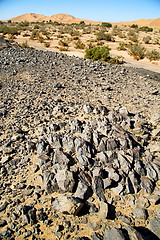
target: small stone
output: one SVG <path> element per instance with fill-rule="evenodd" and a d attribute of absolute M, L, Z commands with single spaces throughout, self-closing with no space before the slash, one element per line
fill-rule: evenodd
<path fill-rule="evenodd" d="M 119 240 L 125 240 L 126 239 L 122 231 L 122 230 L 116 228 L 113 228 L 109 229 L 105 231 L 103 240 L 114 240 L 112 239 Z"/>
<path fill-rule="evenodd" d="M 100 208 L 98 213 L 98 217 L 104 219 L 106 219 L 108 216 L 108 211 L 109 205 L 106 203 L 102 201 L 100 201 Z"/>
<path fill-rule="evenodd" d="M 155 217 L 151 219 L 148 226 L 151 231 L 159 238 L 160 238 L 160 222 L 158 218 L 156 217 Z"/>
<path fill-rule="evenodd" d="M 142 208 L 136 207 L 133 211 L 133 213 L 135 217 L 135 218 L 142 219 L 146 220 L 148 217 L 148 215 L 147 210 L 146 210 Z"/>
<path fill-rule="evenodd" d="M 3 226 L 7 225 L 7 221 L 5 220 L 0 220 L 0 227 L 5 227 Z"/>
<path fill-rule="evenodd" d="M 73 197 L 63 195 L 61 196 L 60 196 L 52 200 L 52 206 L 54 210 L 56 210 L 65 214 L 77 215 L 82 208 L 83 208 L 84 204 L 78 199 Z"/>
<path fill-rule="evenodd" d="M 144 197 L 141 198 L 136 201 L 136 207 L 143 208 L 148 208 L 150 205 L 148 199 Z"/>

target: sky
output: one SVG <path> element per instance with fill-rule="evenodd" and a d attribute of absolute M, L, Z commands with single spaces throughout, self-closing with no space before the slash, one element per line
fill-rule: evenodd
<path fill-rule="evenodd" d="M 0 20 L 7 20 L 11 18 L 16 17 L 23 14 L 30 13 L 34 13 L 41 14 L 46 16 L 50 16 L 55 14 L 62 13 L 68 14 L 81 19 L 93 20 L 94 21 L 110 22 L 129 21 L 141 19 L 151 19 L 160 18 L 160 0 L 77 0 L 18 0 L 0 0 Z"/>

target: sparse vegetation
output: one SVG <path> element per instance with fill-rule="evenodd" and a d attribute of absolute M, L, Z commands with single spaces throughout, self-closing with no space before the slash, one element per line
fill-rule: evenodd
<path fill-rule="evenodd" d="M 116 56 L 115 58 L 111 58 L 108 62 L 114 64 L 122 64 L 124 59 L 124 57 L 120 56 Z"/>
<path fill-rule="evenodd" d="M 157 50 L 153 49 L 155 50 L 147 51 L 146 57 L 151 61 L 156 60 L 154 61 L 159 60 L 160 60 L 160 54 Z"/>
<path fill-rule="evenodd" d="M 97 40 L 100 41 L 100 40 L 113 41 L 112 35 L 109 33 L 105 34 L 103 31 L 99 31 L 101 32 L 98 32 L 97 36 Z"/>
<path fill-rule="evenodd" d="M 128 50 L 127 49 L 127 44 L 126 43 L 122 41 L 123 42 L 119 42 L 119 47 L 118 45 L 117 50 L 122 51 Z"/>
<path fill-rule="evenodd" d="M 65 47 L 59 47 L 59 51 L 68 51 L 69 47 L 67 46 Z"/>
<path fill-rule="evenodd" d="M 50 47 L 50 43 L 49 42 L 45 42 L 44 45 L 46 48 Z"/>
<path fill-rule="evenodd" d="M 78 40 L 74 43 L 74 47 L 77 49 L 84 49 L 85 47 L 85 45 L 80 39 Z"/>
<path fill-rule="evenodd" d="M 145 36 L 143 39 L 143 40 L 145 44 L 149 44 L 151 39 L 151 37 L 149 36 Z"/>
<path fill-rule="evenodd" d="M 132 42 L 137 42 L 138 40 L 138 36 L 135 32 L 134 30 L 130 30 L 128 33 L 129 40 L 134 41 Z"/>
<path fill-rule="evenodd" d="M 129 46 L 129 52 L 128 50 L 129 55 L 133 56 L 137 61 L 144 58 L 145 57 L 145 53 L 146 51 L 145 47 L 144 47 L 139 44 L 134 44 Z"/>
<path fill-rule="evenodd" d="M 20 46 L 23 48 L 30 48 L 30 46 L 29 46 L 27 41 L 23 42 Z"/>
<path fill-rule="evenodd" d="M 158 52 L 160 41 L 159 43 L 160 31 L 146 26 L 140 27 L 136 24 L 132 24 L 131 26 L 124 25 L 120 26 L 112 26 L 112 24 L 108 22 L 102 22 L 102 24 L 86 24 L 83 20 L 79 23 L 66 24 L 64 23 L 48 21 L 36 22 L 30 22 L 26 21 L 18 22 L 12 22 L 10 21 L 6 22 L 0 21 L 0 37 L 4 37 L 10 41 L 10 43 L 17 42 L 21 42 L 24 40 L 22 47 L 27 48 L 27 38 L 43 44 L 46 48 L 51 46 L 50 44 L 61 51 L 66 51 L 70 48 L 91 50 L 91 52 L 86 54 L 91 56 L 93 52 L 94 57 L 90 59 L 99 58 L 97 59 L 101 61 L 109 61 L 112 63 L 118 63 L 123 62 L 120 56 L 113 58 L 107 56 L 107 60 L 102 60 L 106 57 L 102 54 L 107 53 L 106 47 L 110 49 L 112 45 L 112 50 L 126 51 L 128 50 L 127 54 L 133 56 L 135 60 L 139 60 L 145 57 L 151 61 L 155 60 L 159 62 L 159 52 Z M 146 49 L 141 44 L 145 44 L 149 44 L 149 48 L 145 45 Z M 17 39 L 16 35 L 20 35 Z M 30 41 L 30 42 L 32 46 L 32 41 Z M 121 54 L 125 56 L 123 52 Z M 21 38 L 21 41 L 18 40 Z"/>

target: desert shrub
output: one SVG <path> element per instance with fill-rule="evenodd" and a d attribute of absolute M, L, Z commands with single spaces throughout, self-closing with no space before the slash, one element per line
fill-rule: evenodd
<path fill-rule="evenodd" d="M 37 38 L 40 43 L 43 43 L 45 39 L 40 35 L 39 34 Z"/>
<path fill-rule="evenodd" d="M 129 52 L 128 50 L 129 55 L 133 56 L 137 61 L 144 58 L 145 57 L 145 53 L 146 51 L 145 47 L 144 47 L 139 44 L 134 44 L 129 46 Z"/>
<path fill-rule="evenodd" d="M 160 60 L 160 54 L 155 48 L 154 50 L 148 51 L 146 55 L 146 56 L 150 61 L 155 60 Z"/>
<path fill-rule="evenodd" d="M 143 39 L 143 40 L 145 44 L 149 44 L 149 43 L 151 39 L 151 37 L 149 36 L 145 36 Z"/>
<path fill-rule="evenodd" d="M 102 26 L 105 27 L 109 28 L 112 27 L 112 24 L 107 22 L 102 22 Z"/>
<path fill-rule="evenodd" d="M 23 34 L 23 37 L 27 37 L 31 35 L 27 33 L 27 32 Z"/>
<path fill-rule="evenodd" d="M 50 43 L 49 42 L 45 42 L 44 45 L 44 46 L 48 48 L 49 46 L 50 48 Z"/>
<path fill-rule="evenodd" d="M 110 50 L 109 46 L 105 46 L 99 47 L 100 46 L 89 49 L 86 49 L 85 52 L 85 56 L 83 57 L 94 60 L 106 61 L 110 59 L 110 52 L 111 48 Z"/>
<path fill-rule="evenodd" d="M 61 40 L 57 43 L 60 45 L 64 47 L 67 47 L 68 46 L 68 42 L 65 40 Z"/>
<path fill-rule="evenodd" d="M 74 40 L 79 40 L 79 37 L 77 36 L 75 36 L 71 39 Z"/>
<path fill-rule="evenodd" d="M 59 51 L 68 51 L 69 47 L 67 46 L 65 47 L 59 47 Z"/>
<path fill-rule="evenodd" d="M 94 48 L 96 46 L 91 42 L 90 42 L 87 44 L 88 48 L 89 49 Z"/>
<path fill-rule="evenodd" d="M 23 42 L 20 46 L 23 48 L 30 48 L 27 41 Z"/>
<path fill-rule="evenodd" d="M 117 27 L 117 26 L 116 24 L 113 28 L 112 32 L 110 33 L 114 36 L 117 36 L 121 31 L 121 29 Z"/>
<path fill-rule="evenodd" d="M 46 36 L 49 36 L 50 32 L 46 31 L 47 30 L 42 30 L 41 33 Z"/>
<path fill-rule="evenodd" d="M 152 42 L 154 45 L 159 45 L 160 43 L 159 42 L 159 38 L 154 38 Z"/>
<path fill-rule="evenodd" d="M 31 35 L 30 38 L 32 40 L 37 39 L 39 36 L 39 31 L 35 29 L 36 30 L 33 30 Z"/>
<path fill-rule="evenodd" d="M 138 25 L 137 24 L 133 24 L 132 23 L 131 28 L 138 28 Z"/>
<path fill-rule="evenodd" d="M 10 43 L 13 43 L 16 38 L 14 35 L 10 34 L 9 33 L 8 39 Z"/>
<path fill-rule="evenodd" d="M 56 21 L 55 21 L 51 23 L 55 26 L 58 26 L 62 24 Z"/>
<path fill-rule="evenodd" d="M 64 36 L 60 34 L 59 35 L 58 33 L 57 38 L 64 38 Z"/>
<path fill-rule="evenodd" d="M 100 41 L 97 41 L 97 46 L 101 46 L 104 45 L 104 42 Z"/>
<path fill-rule="evenodd" d="M 121 30 L 118 34 L 118 37 L 121 38 L 125 38 L 126 37 L 125 32 L 124 34 Z"/>
<path fill-rule="evenodd" d="M 80 32 L 76 30 L 72 30 L 68 33 L 72 36 L 80 36 Z"/>
<path fill-rule="evenodd" d="M 98 41 L 102 40 L 111 41 L 113 40 L 112 35 L 108 33 L 106 34 L 105 35 L 104 31 L 101 31 L 97 33 L 97 39 Z"/>
<path fill-rule="evenodd" d="M 129 40 L 134 41 L 132 42 L 137 42 L 138 40 L 138 36 L 135 32 L 134 30 L 130 30 L 128 33 Z"/>
<path fill-rule="evenodd" d="M 82 21 L 78 24 L 83 25 L 85 25 L 85 23 L 86 22 Z"/>
<path fill-rule="evenodd" d="M 25 27 L 29 26 L 29 22 L 27 21 L 23 21 L 19 23 L 19 26 L 24 27 Z"/>
<path fill-rule="evenodd" d="M 40 27 L 40 26 L 36 24 L 34 27 L 34 29 L 39 29 Z"/>
<path fill-rule="evenodd" d="M 106 33 L 105 35 L 104 31 L 101 31 L 97 33 L 97 38 L 98 42 L 100 40 L 106 40 Z"/>
<path fill-rule="evenodd" d="M 113 58 L 112 58 L 109 60 L 108 61 L 109 63 L 116 64 L 123 64 L 124 57 L 122 56 L 117 56 Z"/>
<path fill-rule="evenodd" d="M 11 27 L 3 26 L 1 27 L 0 28 L 0 33 L 3 33 L 3 35 L 10 34 L 14 35 L 18 35 L 19 33 L 18 29 L 16 27 L 12 27 L 11 29 Z"/>
<path fill-rule="evenodd" d="M 139 28 L 139 31 L 150 32 L 154 31 L 152 30 L 154 29 L 147 26 L 143 26 Z"/>
<path fill-rule="evenodd" d="M 74 47 L 77 49 L 84 49 L 85 47 L 85 45 L 80 39 L 78 40 L 74 43 Z"/>
<path fill-rule="evenodd" d="M 118 45 L 117 50 L 121 51 L 125 51 L 127 48 L 127 44 L 125 42 L 121 41 L 120 43 L 119 41 L 119 47 Z"/>

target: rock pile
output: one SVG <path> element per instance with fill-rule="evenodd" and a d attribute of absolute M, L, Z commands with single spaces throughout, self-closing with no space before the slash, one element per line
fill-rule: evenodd
<path fill-rule="evenodd" d="M 0 50 L 1 78 L 0 97 L 1 101 L 0 106 L 1 127 L 0 140 L 0 239 L 88 239 L 92 240 L 111 239 L 156 239 L 160 238 L 159 226 L 160 222 L 160 145 L 159 88 L 159 75 L 121 66 L 102 63 L 55 53 L 39 51 L 32 49 L 26 50 L 14 47 Z"/>

